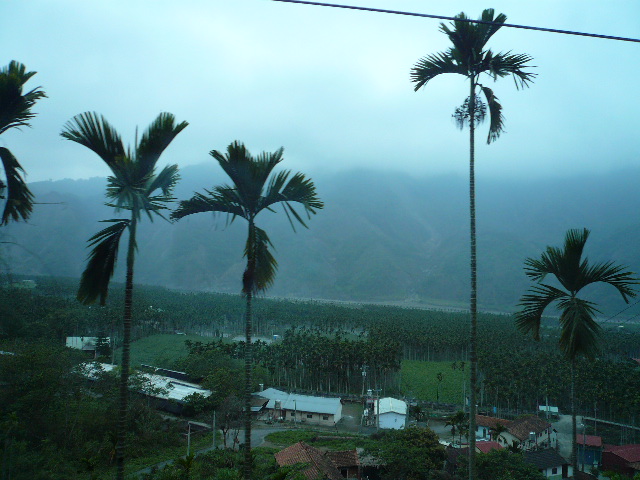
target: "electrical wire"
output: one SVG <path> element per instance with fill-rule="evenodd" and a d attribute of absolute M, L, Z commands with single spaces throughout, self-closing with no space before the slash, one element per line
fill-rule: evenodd
<path fill-rule="evenodd" d="M 467 19 L 437 15 L 375 8 L 317 2 L 302 0 L 271 0 L 277 2 L 336 8 L 381 13 L 428 18 L 482 24 L 498 25 L 505 27 L 538 31 L 562 34 L 596 38 L 629 42 L 640 43 L 640 39 L 607 35 L 581 32 L 548 28 L 514 24 L 490 22 L 481 20 Z"/>

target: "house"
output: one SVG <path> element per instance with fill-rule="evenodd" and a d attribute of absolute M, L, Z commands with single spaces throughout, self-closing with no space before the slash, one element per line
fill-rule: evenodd
<path fill-rule="evenodd" d="M 137 378 L 140 381 L 131 381 L 135 380 L 130 376 L 131 388 L 136 390 L 140 393 L 155 400 L 155 407 L 175 413 L 180 413 L 182 410 L 182 406 L 188 402 L 188 397 L 194 394 L 198 394 L 206 398 L 212 395 L 211 391 L 203 388 L 199 385 L 184 381 L 180 381 L 173 378 L 154 374 L 144 373 L 138 373 Z M 91 380 L 96 380 L 102 372 L 113 372 L 116 366 L 110 364 L 91 362 L 80 364 L 80 372 L 86 377 Z"/>
<path fill-rule="evenodd" d="M 378 415 L 379 411 L 379 418 L 375 421 L 379 422 L 379 428 L 388 429 L 401 429 L 405 427 L 407 412 L 407 404 L 401 400 L 389 397 L 385 397 L 378 400 L 374 401 L 374 415 Z"/>
<path fill-rule="evenodd" d="M 495 441 L 476 441 L 476 452 L 481 453 L 489 453 L 490 451 L 495 449 L 499 450 L 505 448 L 501 444 Z"/>
<path fill-rule="evenodd" d="M 598 436 L 578 434 L 576 438 L 578 449 L 578 463 L 582 465 L 598 467 L 602 462 L 602 457 L 603 445 L 602 438 Z"/>
<path fill-rule="evenodd" d="M 632 477 L 640 471 L 640 444 L 630 444 L 632 445 L 612 446 L 606 446 L 602 454 L 602 461 L 601 470 L 606 471 L 610 470 L 616 472 Z"/>
<path fill-rule="evenodd" d="M 360 479 L 358 454 L 356 450 L 335 452 L 324 452 L 303 442 L 299 442 L 275 454 L 275 458 L 278 465 L 283 466 L 300 464 L 304 465 L 300 471 L 303 476 L 309 480 L 329 480 Z"/>
<path fill-rule="evenodd" d="M 554 449 L 549 448 L 542 450 L 524 451 L 524 457 L 525 461 L 532 464 L 547 478 L 553 480 L 558 480 L 572 477 L 573 473 L 573 469 L 569 462 L 557 453 Z"/>
<path fill-rule="evenodd" d="M 543 415 L 547 418 L 551 417 L 554 418 L 559 418 L 559 410 L 557 406 L 543 405 L 539 405 L 538 408 L 540 414 L 545 414 Z"/>
<path fill-rule="evenodd" d="M 93 357 L 97 355 L 96 348 L 100 340 L 107 345 L 110 345 L 110 337 L 97 337 L 81 336 L 79 337 L 66 337 L 66 347 L 74 349 L 78 349 L 89 354 Z"/>
<path fill-rule="evenodd" d="M 500 436 L 505 439 L 507 446 L 516 442 L 520 445 L 523 450 L 528 450 L 533 448 L 548 447 L 556 447 L 557 443 L 557 434 L 550 424 L 536 416 L 531 415 L 522 417 L 512 421 L 505 432 Z"/>
<path fill-rule="evenodd" d="M 340 398 L 319 397 L 287 393 L 273 388 L 269 388 L 262 391 L 253 393 L 254 397 L 266 400 L 263 407 L 254 409 L 261 418 L 269 420 L 286 421 L 318 425 L 333 426 L 342 418 L 342 404 Z"/>
<path fill-rule="evenodd" d="M 353 479 L 361 479 L 361 468 L 358 450 L 348 450 L 346 451 L 326 451 L 326 454 L 332 461 L 340 471 L 344 478 Z"/>
<path fill-rule="evenodd" d="M 480 440 L 489 440 L 493 439 L 505 445 L 505 441 L 500 434 L 500 439 L 494 439 L 492 433 L 498 425 L 505 427 L 509 427 L 513 421 L 482 415 L 476 415 L 476 438 Z"/>

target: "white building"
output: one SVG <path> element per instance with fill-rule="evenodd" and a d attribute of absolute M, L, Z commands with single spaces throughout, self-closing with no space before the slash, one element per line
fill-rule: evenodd
<path fill-rule="evenodd" d="M 374 414 L 377 415 L 379 411 L 379 427 L 387 429 L 401 429 L 405 427 L 407 412 L 407 404 L 401 400 L 389 397 L 385 397 L 375 401 L 374 406 Z"/>
<path fill-rule="evenodd" d="M 206 398 L 212 395 L 212 391 L 202 388 L 200 385 L 160 375 L 144 373 L 139 373 L 140 382 L 135 384 L 140 393 L 156 398 L 160 400 L 171 401 L 181 404 L 186 402 L 187 397 L 193 394 L 199 394 Z M 100 372 L 111 372 L 116 368 L 114 365 L 102 363 L 81 363 L 82 372 L 88 379 L 96 379 Z"/>
<path fill-rule="evenodd" d="M 254 398 L 261 398 L 265 400 L 264 406 L 261 410 L 263 418 L 301 423 L 332 426 L 340 420 L 342 416 L 342 404 L 340 398 L 336 398 L 320 397 L 287 393 L 273 388 L 254 393 Z"/>

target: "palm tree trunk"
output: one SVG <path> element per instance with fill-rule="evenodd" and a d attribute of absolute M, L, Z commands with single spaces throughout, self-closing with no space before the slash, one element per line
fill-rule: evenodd
<path fill-rule="evenodd" d="M 572 455 L 571 457 L 573 469 L 573 473 L 574 479 L 577 474 L 578 470 L 577 449 L 577 417 L 575 405 L 575 357 L 571 361 L 571 403 L 572 425 Z"/>
<path fill-rule="evenodd" d="M 245 424 L 245 441 L 244 464 L 244 480 L 251 480 L 252 468 L 251 443 L 251 407 L 252 367 L 252 299 L 252 293 L 250 290 L 246 295 L 246 313 L 245 336 L 245 416 L 244 420 Z"/>
<path fill-rule="evenodd" d="M 470 80 L 469 122 L 470 128 L 470 179 L 469 183 L 470 201 L 470 263 L 471 277 L 470 310 L 471 323 L 470 334 L 470 361 L 471 365 L 470 380 L 469 432 L 469 480 L 474 480 L 476 476 L 476 456 L 475 447 L 477 380 L 477 277 L 476 250 L 476 229 L 475 206 L 475 90 L 475 79 L 473 75 Z"/>
<path fill-rule="evenodd" d="M 247 267 L 243 281 L 243 292 L 246 297 L 245 328 L 245 382 L 244 415 L 245 438 L 244 465 L 244 480 L 251 480 L 252 474 L 251 435 L 251 401 L 252 379 L 252 300 L 255 283 L 256 264 L 255 251 L 256 240 L 255 237 L 256 233 L 255 226 L 252 219 L 249 219 L 249 236 L 248 245 L 252 246 L 248 248 L 247 257 Z"/>
<path fill-rule="evenodd" d="M 123 327 L 123 343 L 121 365 L 120 387 L 119 398 L 119 410 L 117 442 L 116 452 L 117 480 L 124 480 L 125 452 L 126 447 L 125 443 L 128 420 L 128 402 L 129 390 L 128 386 L 130 363 L 130 349 L 132 306 L 133 280 L 136 236 L 137 220 L 134 212 L 133 214 L 129 228 L 129 240 L 126 264 L 126 273 L 125 296 Z"/>

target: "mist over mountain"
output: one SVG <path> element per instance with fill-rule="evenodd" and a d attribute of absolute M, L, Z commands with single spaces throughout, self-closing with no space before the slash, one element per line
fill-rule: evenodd
<path fill-rule="evenodd" d="M 261 213 L 257 223 L 268 232 L 274 244 L 279 267 L 275 284 L 267 293 L 272 296 L 466 307 L 469 292 L 468 179 L 456 176 L 412 177 L 406 174 L 377 171 L 357 170 L 313 177 L 325 207 L 308 222 L 310 229 L 298 228 L 294 234 L 283 211 Z M 592 231 L 586 252 L 591 261 L 613 260 L 640 272 L 640 258 L 636 240 L 640 235 L 638 212 L 640 197 L 636 184 L 640 170 L 632 169 L 614 173 L 542 180 L 502 180 L 478 178 L 477 186 L 478 278 L 480 309 L 512 311 L 529 284 L 523 272 L 524 258 L 539 255 L 547 245 L 561 245 L 567 229 L 587 227 Z M 104 226 L 98 221 L 115 217 L 113 210 L 104 206 L 104 179 L 48 181 L 30 184 L 38 203 L 29 223 L 12 224 L 0 230 L 0 246 L 0 269 L 18 274 L 80 277 L 87 255 L 86 240 Z M 229 225 L 226 217 L 199 213 L 173 224 L 158 219 L 151 223 L 145 218 L 139 229 L 135 282 L 184 289 L 235 293 L 240 291 L 246 223 L 241 218 Z M 183 200 L 193 193 L 227 181 L 213 163 L 183 168 L 176 196 Z M 592 288 L 589 298 L 605 306 L 605 312 L 618 312 L 624 305 L 613 289 Z M 122 254 L 114 279 L 121 282 L 124 276 Z"/>

